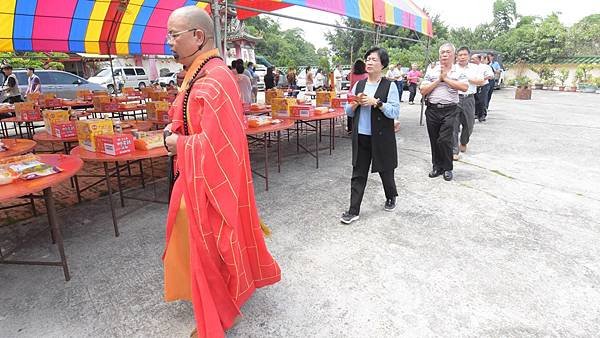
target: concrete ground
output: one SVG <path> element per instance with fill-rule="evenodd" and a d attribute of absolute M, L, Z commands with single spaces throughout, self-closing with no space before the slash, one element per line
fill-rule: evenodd
<path fill-rule="evenodd" d="M 270 191 L 264 191 L 263 179 L 255 178 L 260 214 L 274 232 L 267 244 L 284 271 L 281 283 L 257 291 L 243 309 L 245 318 L 227 334 L 231 337 L 333 337 L 480 336 L 495 337 L 600 336 L 600 95 L 535 91 L 531 101 L 515 101 L 513 89 L 495 91 L 487 123 L 477 123 L 467 152 L 455 166 L 455 181 L 427 178 L 430 167 L 430 151 L 425 127 L 418 126 L 419 106 L 401 105 L 402 130 L 398 136 L 399 166 L 395 174 L 399 192 L 398 207 L 393 213 L 383 211 L 384 196 L 378 174 L 370 177 L 359 222 L 349 225 L 340 224 L 339 217 L 349 204 L 350 139 L 338 137 L 334 154 L 321 157 L 321 169 L 315 169 L 313 159 L 289 146 L 279 175 L 273 163 Z M 65 283 L 60 268 L 0 265 L 0 337 L 187 337 L 194 326 L 192 310 L 187 302 L 165 303 L 162 299 L 162 257 L 166 206 L 130 201 L 125 209 L 119 209 L 122 237 L 114 238 L 105 198 L 60 212 L 72 279 Z M 46 231 L 17 253 L 17 257 L 56 257 Z M 14 228 L 19 235 L 23 227 L 36 227 L 37 221 Z M 255 165 L 261 167 L 260 156 L 253 156 Z"/>

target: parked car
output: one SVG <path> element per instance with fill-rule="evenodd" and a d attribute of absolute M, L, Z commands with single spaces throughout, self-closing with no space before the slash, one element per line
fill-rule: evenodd
<path fill-rule="evenodd" d="M 105 87 L 110 93 L 114 93 L 115 91 L 113 79 L 113 74 L 119 88 L 126 87 L 145 88 L 150 82 L 147 73 L 142 67 L 114 67 L 112 76 L 110 68 L 104 68 L 95 75 L 87 80 L 90 82 L 99 84 Z"/>
<path fill-rule="evenodd" d="M 265 89 L 264 76 L 266 75 L 267 69 L 268 68 L 261 64 L 256 64 L 255 66 L 255 70 L 256 76 L 257 74 L 259 78 L 258 81 L 258 90 L 260 91 L 264 91 Z"/>
<path fill-rule="evenodd" d="M 41 85 L 41 89 L 43 93 L 55 93 L 57 97 L 71 99 L 75 99 L 77 90 L 82 90 L 103 91 L 107 88 L 97 84 L 88 82 L 88 81 L 76 75 L 67 72 L 56 70 L 36 70 L 35 73 L 40 79 Z M 17 78 L 19 84 L 19 88 L 24 98 L 28 83 L 27 70 L 23 69 L 17 69 L 13 71 Z"/>
<path fill-rule="evenodd" d="M 165 87 L 168 85 L 176 85 L 177 81 L 177 73 L 173 72 L 169 72 L 171 73 L 168 73 L 164 76 L 158 78 L 158 80 L 157 80 L 160 86 Z"/>

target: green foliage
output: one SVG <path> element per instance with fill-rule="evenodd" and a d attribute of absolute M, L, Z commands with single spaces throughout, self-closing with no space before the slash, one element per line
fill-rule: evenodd
<path fill-rule="evenodd" d="M 54 69 L 64 70 L 64 65 L 59 61 L 68 58 L 68 55 L 64 53 L 53 53 L 31 52 L 20 53 L 0 52 L 0 60 L 6 60 L 14 69 L 21 68 L 33 67 L 37 69 L 47 68 Z"/>
<path fill-rule="evenodd" d="M 527 87 L 531 85 L 532 81 L 529 77 L 525 76 L 521 75 L 523 76 L 517 76 L 514 80 L 514 85 L 516 85 L 518 87 Z"/>
<path fill-rule="evenodd" d="M 585 64 L 581 64 L 576 68 L 575 79 L 578 83 L 588 83 L 591 77 L 591 73 L 590 75 L 591 70 L 595 68 L 595 66 L 593 65 Z"/>
<path fill-rule="evenodd" d="M 495 0 L 493 6 L 494 25 L 496 32 L 500 34 L 509 30 L 512 24 L 517 18 L 516 4 L 514 0 Z"/>
<path fill-rule="evenodd" d="M 600 55 L 600 14 L 593 14 L 584 18 L 572 26 L 568 31 L 567 48 L 568 55 Z"/>
<path fill-rule="evenodd" d="M 568 78 L 569 74 L 569 70 L 565 68 L 563 68 L 559 70 L 559 74 L 557 78 L 560 82 L 561 84 L 561 86 L 565 86 L 565 83 Z"/>
<path fill-rule="evenodd" d="M 593 85 L 597 88 L 600 88 L 600 77 L 594 77 L 592 80 Z"/>
<path fill-rule="evenodd" d="M 264 18 L 258 16 L 245 20 L 245 24 L 250 34 L 255 35 L 262 36 L 262 39 L 257 42 L 255 49 L 256 54 L 262 55 L 268 60 L 276 66 L 291 67 L 314 65 L 318 63 L 320 57 L 317 53 L 313 45 L 305 40 L 303 36 L 304 32 L 300 29 L 282 30 L 277 22 L 269 18 Z"/>

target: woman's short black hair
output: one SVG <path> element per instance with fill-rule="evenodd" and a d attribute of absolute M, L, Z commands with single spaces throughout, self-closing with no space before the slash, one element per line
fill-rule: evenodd
<path fill-rule="evenodd" d="M 377 47 L 372 47 L 372 48 L 368 50 L 365 54 L 364 58 L 367 59 L 369 55 L 373 53 L 377 53 L 383 68 L 387 68 L 389 64 L 389 56 L 387 51 L 385 48 Z"/>
<path fill-rule="evenodd" d="M 243 74 L 245 69 L 244 70 L 244 66 L 243 63 L 239 62 L 236 62 L 235 68 L 238 74 Z"/>
<path fill-rule="evenodd" d="M 359 75 L 362 74 L 366 73 L 366 67 L 365 63 L 361 59 L 357 59 L 354 64 L 353 67 L 353 74 Z"/>

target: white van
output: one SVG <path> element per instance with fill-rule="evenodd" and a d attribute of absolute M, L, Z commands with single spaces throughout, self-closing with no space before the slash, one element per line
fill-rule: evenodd
<path fill-rule="evenodd" d="M 141 67 L 113 67 L 114 72 L 113 73 L 118 87 L 126 87 L 143 88 L 149 85 L 150 81 L 146 71 Z M 113 80 L 111 74 L 111 69 L 108 67 L 102 69 L 95 75 L 89 78 L 88 81 L 90 82 L 99 84 L 105 87 L 110 93 L 114 93 L 115 91 Z"/>

